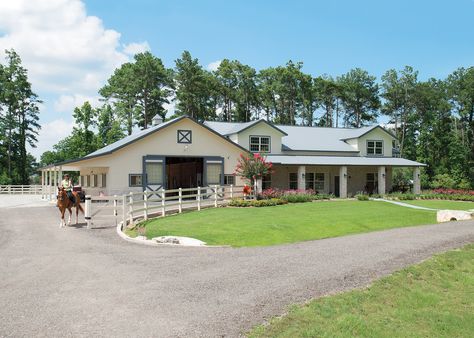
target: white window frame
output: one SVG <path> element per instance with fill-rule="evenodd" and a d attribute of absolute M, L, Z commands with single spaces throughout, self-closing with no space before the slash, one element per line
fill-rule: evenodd
<path fill-rule="evenodd" d="M 367 140 L 366 143 L 366 151 L 368 156 L 383 156 L 384 154 L 384 144 L 383 140 Z M 373 143 L 373 147 L 369 147 L 369 143 Z M 377 150 L 380 150 L 380 153 L 377 153 Z M 372 152 L 368 152 L 370 148 Z M 377 143 L 380 143 L 380 146 L 377 145 Z"/>
<path fill-rule="evenodd" d="M 225 174 L 224 177 L 224 185 L 235 185 L 235 175 L 231 174 Z M 228 180 L 230 177 L 232 182 L 230 183 L 229 184 Z"/>
<path fill-rule="evenodd" d="M 306 190 L 311 189 L 318 192 L 323 192 L 325 189 L 325 183 L 326 177 L 325 173 L 321 172 L 309 172 L 305 173 L 305 188 Z M 311 181 L 308 177 L 312 177 Z"/>
<path fill-rule="evenodd" d="M 262 135 L 250 135 L 249 138 L 249 150 L 254 153 L 270 153 L 271 151 L 271 138 L 270 136 Z M 268 143 L 262 143 L 262 139 L 268 139 Z M 262 148 L 266 148 L 267 147 L 269 148 L 266 150 Z M 256 142 L 254 141 L 257 140 Z"/>

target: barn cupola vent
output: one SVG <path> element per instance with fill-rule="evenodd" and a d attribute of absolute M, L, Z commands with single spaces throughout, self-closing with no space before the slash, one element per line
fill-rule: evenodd
<path fill-rule="evenodd" d="M 163 123 L 163 118 L 159 115 L 155 115 L 152 119 L 152 126 L 154 126 L 159 125 Z"/>

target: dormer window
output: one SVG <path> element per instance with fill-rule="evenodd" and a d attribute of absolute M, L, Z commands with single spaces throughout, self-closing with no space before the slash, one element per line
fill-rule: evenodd
<path fill-rule="evenodd" d="M 368 140 L 367 143 L 367 155 L 380 156 L 384 155 L 383 154 L 383 141 L 379 140 Z"/>
<path fill-rule="evenodd" d="M 270 152 L 270 136 L 250 136 L 250 151 L 253 152 Z"/>

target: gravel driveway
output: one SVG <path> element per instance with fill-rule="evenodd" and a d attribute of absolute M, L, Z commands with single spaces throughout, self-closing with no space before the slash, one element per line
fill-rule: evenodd
<path fill-rule="evenodd" d="M 271 316 L 283 313 L 290 304 L 302 302 L 309 298 L 365 285 L 374 279 L 407 265 L 423 260 L 434 253 L 461 246 L 474 240 L 474 221 L 458 222 L 398 229 L 295 244 L 261 248 L 162 248 L 142 246 L 120 240 L 112 226 L 89 230 L 83 227 L 59 229 L 58 212 L 54 206 L 29 208 L 0 208 L 0 336 L 37 336 L 60 337 L 70 336 L 199 337 L 238 336 Z"/>

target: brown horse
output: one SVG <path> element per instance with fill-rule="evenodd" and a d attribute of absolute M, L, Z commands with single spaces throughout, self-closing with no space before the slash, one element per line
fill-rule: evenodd
<path fill-rule="evenodd" d="M 64 216 L 66 209 L 69 210 L 69 214 L 68 225 L 72 224 L 71 223 L 72 213 L 72 207 L 76 207 L 76 224 L 78 224 L 78 216 L 79 210 L 83 213 L 85 212 L 80 203 L 80 198 L 77 192 L 72 192 L 75 199 L 75 204 L 69 198 L 66 191 L 63 187 L 58 187 L 57 205 L 60 211 L 61 215 L 61 221 L 59 226 L 60 228 L 66 226 Z"/>

